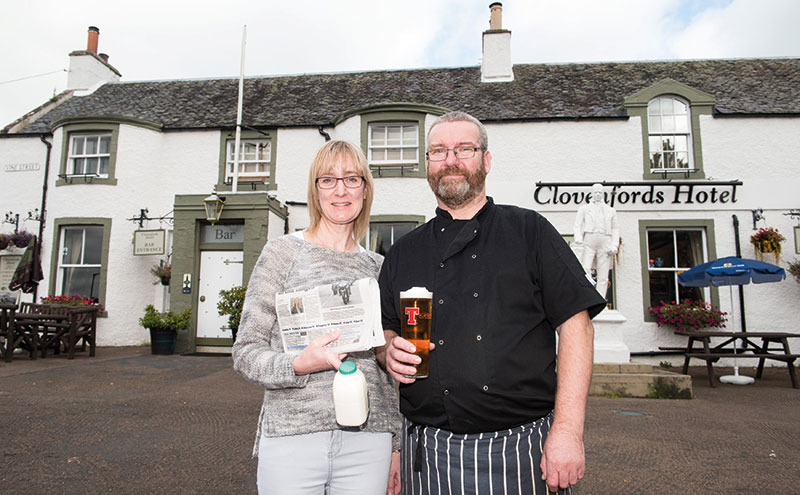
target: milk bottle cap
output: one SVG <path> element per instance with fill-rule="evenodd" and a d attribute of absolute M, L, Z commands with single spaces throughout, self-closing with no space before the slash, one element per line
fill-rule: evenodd
<path fill-rule="evenodd" d="M 339 368 L 339 372 L 344 375 L 353 374 L 357 369 L 356 364 L 352 361 L 343 361 Z"/>

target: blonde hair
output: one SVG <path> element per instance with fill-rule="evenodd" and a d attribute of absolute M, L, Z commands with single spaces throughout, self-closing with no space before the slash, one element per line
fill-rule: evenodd
<path fill-rule="evenodd" d="M 330 140 L 320 148 L 310 166 L 308 179 L 307 200 L 310 219 L 309 231 L 314 233 L 322 220 L 322 212 L 319 200 L 319 194 L 316 184 L 316 179 L 322 175 L 331 171 L 342 161 L 343 157 L 349 157 L 358 170 L 358 174 L 364 177 L 364 199 L 361 211 L 353 223 L 353 237 L 355 241 L 360 241 L 366 234 L 369 227 L 371 205 L 373 200 L 374 192 L 372 175 L 365 156 L 360 147 L 344 140 Z"/>

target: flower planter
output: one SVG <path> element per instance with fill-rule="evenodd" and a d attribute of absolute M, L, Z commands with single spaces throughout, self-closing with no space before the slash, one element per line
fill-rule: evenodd
<path fill-rule="evenodd" d="M 151 353 L 154 355 L 170 355 L 174 354 L 177 334 L 176 332 L 160 330 L 149 329 L 151 338 Z"/>
<path fill-rule="evenodd" d="M 170 277 L 166 276 L 164 277 L 160 277 L 160 279 L 161 285 L 166 286 L 168 286 L 170 283 Z"/>

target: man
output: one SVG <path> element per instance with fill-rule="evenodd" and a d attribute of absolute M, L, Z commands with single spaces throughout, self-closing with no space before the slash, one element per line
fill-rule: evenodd
<path fill-rule="evenodd" d="M 573 232 L 576 251 L 583 267 L 587 274 L 591 275 L 592 267 L 595 267 L 597 276 L 596 290 L 605 298 L 608 288 L 608 275 L 611 265 L 612 257 L 617 253 L 619 241 L 619 232 L 615 210 L 604 202 L 603 188 L 601 184 L 593 184 L 590 203 L 579 208 L 577 213 Z"/>
<path fill-rule="evenodd" d="M 428 133 L 427 176 L 439 206 L 433 219 L 397 241 L 387 254 L 380 275 L 382 313 L 387 344 L 378 357 L 400 385 L 400 405 L 405 421 L 403 477 L 406 494 L 458 493 L 510 493 L 544 493 L 545 484 L 554 491 L 577 483 L 584 473 L 583 425 L 592 365 L 593 328 L 590 319 L 605 306 L 572 252 L 549 222 L 533 211 L 493 203 L 486 195 L 485 179 L 493 163 L 484 126 L 469 114 L 453 112 L 436 119 Z M 417 285 L 434 292 L 429 378 L 414 380 L 402 375 L 413 374 L 419 358 L 414 355 L 414 345 L 398 336 L 401 318 L 399 292 Z M 557 379 L 555 354 L 556 330 L 559 334 Z"/>

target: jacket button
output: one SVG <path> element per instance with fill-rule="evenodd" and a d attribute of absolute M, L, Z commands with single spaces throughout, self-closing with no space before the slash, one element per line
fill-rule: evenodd
<path fill-rule="evenodd" d="M 482 387 L 483 391 L 488 391 L 488 387 L 489 386 L 485 385 Z"/>
<path fill-rule="evenodd" d="M 443 262 L 441 263 L 440 264 L 440 268 L 443 268 L 445 266 Z"/>
<path fill-rule="evenodd" d="M 482 337 L 481 335 L 477 335 L 476 338 L 477 341 L 481 341 Z"/>
<path fill-rule="evenodd" d="M 442 346 L 444 345 L 444 340 L 442 339 L 441 338 L 438 342 L 439 345 Z"/>
<path fill-rule="evenodd" d="M 472 259 L 476 259 L 477 255 L 475 254 L 473 254 L 471 255 Z"/>
<path fill-rule="evenodd" d="M 449 389 L 444 389 L 443 394 L 445 395 L 449 395 L 450 391 L 449 393 Z"/>
<path fill-rule="evenodd" d="M 444 300 L 443 299 L 439 299 L 438 304 L 440 304 L 440 305 L 444 303 Z"/>
<path fill-rule="evenodd" d="M 473 295 L 474 298 L 477 298 L 479 295 L 476 291 Z"/>

